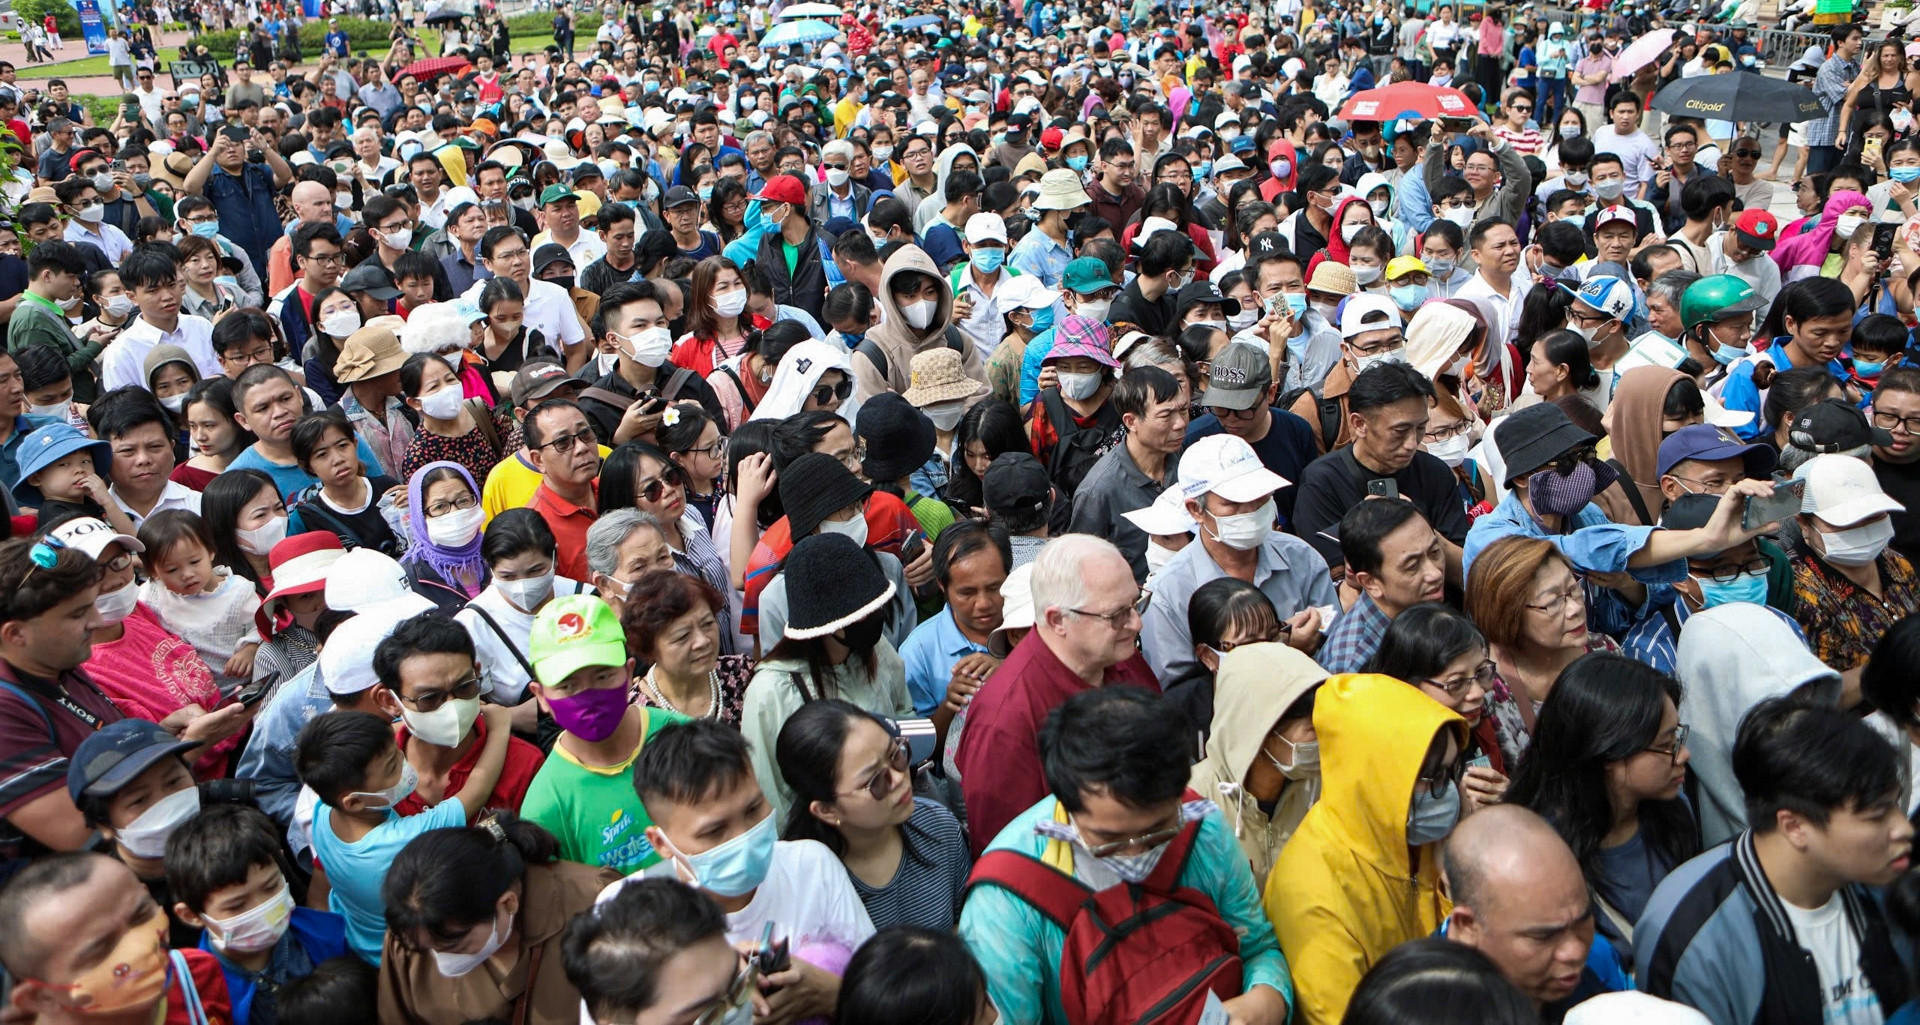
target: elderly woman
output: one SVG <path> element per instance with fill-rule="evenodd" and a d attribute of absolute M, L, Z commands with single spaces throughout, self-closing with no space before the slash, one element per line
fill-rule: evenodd
<path fill-rule="evenodd" d="M 586 543 L 590 582 L 600 597 L 618 613 L 623 611 L 625 599 L 634 582 L 646 573 L 655 570 L 677 570 L 672 551 L 668 545 L 658 519 L 651 514 L 634 508 L 606 510 L 589 528 Z"/>
<path fill-rule="evenodd" d="M 599 489 L 601 513 L 630 506 L 652 515 L 673 556 L 678 571 L 703 578 L 722 602 L 715 610 L 722 620 L 722 655 L 742 650 L 734 642 L 735 617 L 731 601 L 728 569 L 717 551 L 714 540 L 696 512 L 691 511 L 686 500 L 686 476 L 684 470 L 657 447 L 644 441 L 631 441 L 614 450 L 603 463 Z"/>
<path fill-rule="evenodd" d="M 629 653 L 649 666 L 632 684 L 634 702 L 697 718 L 713 718 L 737 729 L 740 725 L 743 699 L 754 666 L 749 656 L 722 654 L 722 642 L 730 630 L 723 621 L 724 600 L 720 593 L 698 575 L 654 570 L 635 580 L 620 611 Z"/>
<path fill-rule="evenodd" d="M 1467 583 L 1467 613 L 1486 637 L 1493 672 L 1488 682 L 1488 706 L 1505 764 L 1518 765 L 1530 742 L 1538 707 L 1551 691 L 1562 670 L 1588 651 L 1618 652 L 1618 645 L 1609 637 L 1588 629 L 1585 593 L 1572 565 L 1549 540 L 1511 535 L 1489 544 L 1474 560 Z"/>

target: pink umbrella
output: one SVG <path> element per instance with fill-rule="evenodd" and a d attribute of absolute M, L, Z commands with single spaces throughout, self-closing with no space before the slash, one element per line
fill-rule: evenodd
<path fill-rule="evenodd" d="M 1669 48 L 1676 33 L 1672 28 L 1660 28 L 1651 31 L 1635 40 L 1614 58 L 1610 79 L 1617 81 L 1631 75 L 1642 67 L 1654 61 Z"/>

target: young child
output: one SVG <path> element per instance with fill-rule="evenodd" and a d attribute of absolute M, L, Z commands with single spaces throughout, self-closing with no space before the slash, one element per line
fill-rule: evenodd
<path fill-rule="evenodd" d="M 23 508 L 38 509 L 37 527 L 42 530 L 77 513 L 104 519 L 119 533 L 135 535 L 135 528 L 129 516 L 109 495 L 107 480 L 110 471 L 111 449 L 107 443 L 89 438 L 67 423 L 61 422 L 39 427 L 22 440 L 18 456 L 20 477 L 12 492 Z"/>
<path fill-rule="evenodd" d="M 370 474 L 358 457 L 354 427 L 341 410 L 333 409 L 305 415 L 295 422 L 290 441 L 299 468 L 319 481 L 295 495 L 290 503 L 288 532 L 291 537 L 312 531 L 329 531 L 354 547 L 370 548 L 397 559 L 408 547 L 393 530 L 381 501 L 391 491 L 399 504 L 405 505 L 405 484 L 383 474 Z M 403 523 L 405 512 L 396 510 L 395 516 Z"/>
<path fill-rule="evenodd" d="M 401 255 L 396 261 L 393 269 L 396 286 L 402 294 L 400 311 L 405 315 L 433 301 L 437 264 L 431 256 L 418 252 L 410 252 Z"/>
<path fill-rule="evenodd" d="M 140 556 L 148 579 L 141 590 L 141 599 L 170 631 L 192 644 L 218 680 L 223 694 L 230 694 L 252 678 L 253 662 L 262 639 L 253 617 L 261 602 L 251 580 L 215 563 L 215 545 L 210 528 L 198 514 L 175 509 L 158 511 L 141 525 L 137 536 L 146 549 Z"/>
<path fill-rule="evenodd" d="M 314 886 L 328 886 L 329 908 L 346 919 L 348 943 L 353 952 L 371 964 L 380 964 L 385 931 L 385 906 L 381 891 L 388 867 L 410 840 L 432 829 L 464 826 L 485 804 L 504 766 L 511 725 L 506 708 L 490 704 L 482 707 L 488 730 L 484 748 L 460 792 L 421 814 L 403 817 L 393 809 L 412 792 L 417 777 L 398 749 L 390 722 L 380 716 L 358 711 L 337 711 L 314 718 L 299 732 L 294 765 L 301 780 L 322 802 L 314 814 L 311 836 L 315 867 Z"/>
<path fill-rule="evenodd" d="M 167 845 L 166 869 L 168 885 L 175 902 L 172 909 L 178 919 L 203 930 L 198 946 L 218 958 L 232 1002 L 234 1025 L 276 1022 L 280 988 L 311 973 L 323 961 L 346 953 L 345 920 L 337 914 L 298 906 L 282 866 L 282 847 L 278 829 L 262 812 L 250 806 L 216 803 L 180 825 Z"/>
<path fill-rule="evenodd" d="M 1909 329 L 1896 317 L 1884 314 L 1870 314 L 1855 323 L 1851 337 L 1851 370 L 1853 382 L 1862 390 L 1863 398 L 1870 397 L 1885 369 L 1903 364 L 1909 341 Z"/>

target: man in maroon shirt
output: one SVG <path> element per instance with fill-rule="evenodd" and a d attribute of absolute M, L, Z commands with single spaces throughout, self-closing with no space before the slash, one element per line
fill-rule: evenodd
<path fill-rule="evenodd" d="M 1137 586 L 1125 557 L 1108 541 L 1091 535 L 1070 534 L 1049 541 L 1037 556 L 1032 573 L 1034 627 L 971 700 L 957 758 L 976 858 L 1006 824 L 1049 793 L 1037 747 L 1037 735 L 1048 714 L 1074 694 L 1096 687 L 1125 683 L 1158 692 L 1158 684 L 1136 646 L 1148 593 Z"/>

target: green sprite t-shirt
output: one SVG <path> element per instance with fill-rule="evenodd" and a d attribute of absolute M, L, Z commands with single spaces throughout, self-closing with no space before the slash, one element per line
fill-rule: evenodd
<path fill-rule="evenodd" d="M 631 770 L 641 751 L 657 731 L 668 724 L 686 721 L 686 717 L 666 710 L 643 706 L 643 741 L 625 761 L 615 766 L 591 767 L 583 765 L 557 744 L 530 784 L 522 804 L 521 815 L 557 836 L 561 859 L 612 869 L 629 875 L 661 860 L 643 832 L 652 822 L 634 789 Z"/>

